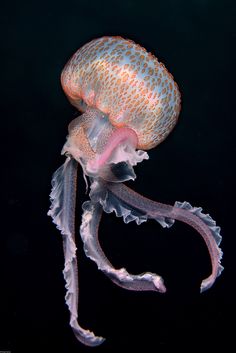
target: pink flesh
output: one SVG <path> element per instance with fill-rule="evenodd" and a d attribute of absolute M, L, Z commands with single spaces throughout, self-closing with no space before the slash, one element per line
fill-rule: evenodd
<path fill-rule="evenodd" d="M 125 127 L 124 128 L 120 128 L 116 130 L 115 131 L 110 137 L 107 143 L 103 152 L 96 160 L 92 160 L 88 162 L 88 167 L 92 169 L 97 168 L 101 168 L 107 162 L 118 145 L 126 141 L 135 148 L 137 148 L 136 147 L 138 143 L 138 139 L 136 134 L 132 129 Z"/>

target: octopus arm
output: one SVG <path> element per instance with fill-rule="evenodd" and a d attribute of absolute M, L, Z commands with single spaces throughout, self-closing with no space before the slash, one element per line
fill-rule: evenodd
<path fill-rule="evenodd" d="M 52 182 L 52 190 L 50 195 L 51 205 L 48 215 L 52 217 L 54 223 L 61 232 L 63 240 L 63 246 L 65 261 L 63 273 L 65 279 L 67 292 L 65 298 L 67 304 L 70 312 L 70 324 L 77 339 L 84 344 L 90 346 L 96 346 L 100 344 L 104 341 L 104 338 L 95 336 L 93 332 L 83 329 L 79 324 L 77 320 L 78 316 L 78 276 L 76 252 L 75 236 L 74 227 L 75 207 L 77 172 L 77 162 L 69 157 L 68 156 L 65 162 L 53 175 Z"/>

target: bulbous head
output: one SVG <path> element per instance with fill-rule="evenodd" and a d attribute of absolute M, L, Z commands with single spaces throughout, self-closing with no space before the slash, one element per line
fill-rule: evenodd
<path fill-rule="evenodd" d="M 70 102 L 81 111 L 85 112 L 88 107 L 96 109 L 107 117 L 111 126 L 116 129 L 125 127 L 133 130 L 137 137 L 137 147 L 146 150 L 153 148 L 166 138 L 176 123 L 180 112 L 180 94 L 177 85 L 163 64 L 158 61 L 156 57 L 149 53 L 143 48 L 132 41 L 117 37 L 103 37 L 91 41 L 78 50 L 67 63 L 61 74 L 61 80 L 62 86 Z"/>

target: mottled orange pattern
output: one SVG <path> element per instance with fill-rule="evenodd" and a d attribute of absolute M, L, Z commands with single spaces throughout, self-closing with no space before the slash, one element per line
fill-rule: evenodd
<path fill-rule="evenodd" d="M 98 39 L 93 40 L 81 48 L 74 54 L 65 67 L 62 73 L 61 78 L 62 86 L 71 103 L 77 107 L 80 111 L 84 112 L 87 106 L 93 107 L 98 109 L 108 116 L 112 125 L 116 127 L 128 127 L 134 130 L 138 137 L 138 148 L 149 150 L 154 147 L 166 138 L 175 125 L 180 111 L 180 94 L 177 85 L 163 64 L 158 61 L 156 57 L 132 41 L 118 37 L 103 37 Z"/>

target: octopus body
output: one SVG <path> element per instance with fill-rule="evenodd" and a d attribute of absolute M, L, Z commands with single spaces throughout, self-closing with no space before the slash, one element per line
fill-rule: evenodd
<path fill-rule="evenodd" d="M 187 202 L 175 202 L 174 207 L 150 200 L 127 187 L 123 182 L 136 178 L 133 166 L 148 158 L 147 150 L 156 146 L 166 138 L 176 123 L 180 112 L 180 93 L 177 85 L 165 66 L 143 48 L 132 41 L 117 37 L 103 37 L 87 43 L 75 53 L 63 69 L 61 77 L 62 87 L 70 102 L 82 113 L 69 124 L 67 140 L 61 152 L 67 156 L 65 163 L 54 173 L 52 181 L 51 206 L 48 213 L 62 234 L 65 259 L 65 267 L 63 272 L 67 288 L 66 300 L 70 313 L 70 324 L 78 340 L 86 345 L 93 346 L 101 344 L 105 339 L 81 327 L 78 322 L 78 277 L 75 238 L 75 207 L 77 180 L 77 164 L 81 165 L 86 183 L 90 189 L 88 201 L 84 202 L 80 233 L 86 255 L 116 284 L 129 290 L 166 292 L 163 278 L 155 273 L 129 274 L 125 268 L 116 269 L 104 253 L 99 243 L 98 236 L 99 223 L 103 212 L 114 212 L 118 217 L 122 217 L 125 223 L 135 221 L 138 225 L 150 219 L 154 219 L 164 227 L 170 228 L 177 219 L 191 226 L 202 236 L 208 249 L 212 265 L 212 272 L 201 284 L 201 291 L 209 289 L 223 270 L 221 263 L 222 252 L 219 246 L 221 240 L 220 229 L 209 215 L 203 213 L 201 208 L 193 207 Z"/>

